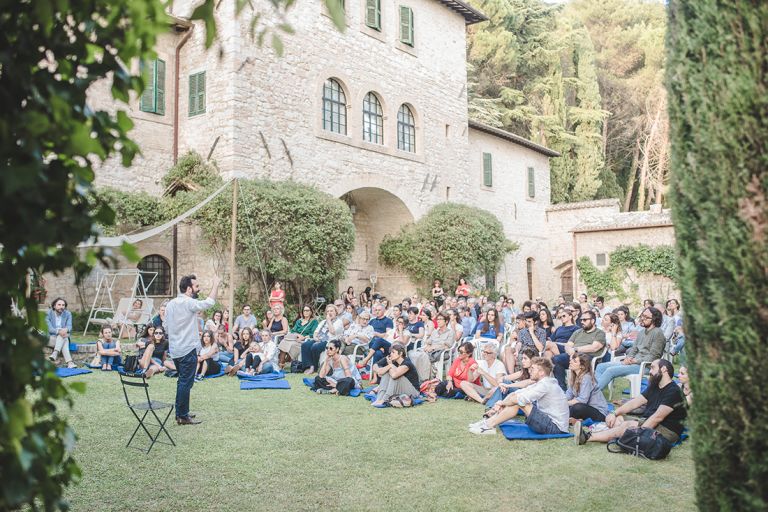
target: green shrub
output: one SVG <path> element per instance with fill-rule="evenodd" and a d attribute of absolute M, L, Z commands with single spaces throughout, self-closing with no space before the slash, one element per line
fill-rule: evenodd
<path fill-rule="evenodd" d="M 518 249 L 518 245 L 505 238 L 501 222 L 492 214 L 479 208 L 453 203 L 445 203 L 436 206 L 415 223 L 404 226 L 397 235 L 385 237 L 380 246 L 379 255 L 386 265 L 404 270 L 416 283 L 425 285 L 437 277 L 448 283 L 456 283 L 460 277 L 470 278 L 497 274 L 505 256 Z"/>

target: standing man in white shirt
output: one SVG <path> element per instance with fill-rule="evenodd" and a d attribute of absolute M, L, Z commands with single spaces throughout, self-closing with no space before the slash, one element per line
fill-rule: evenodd
<path fill-rule="evenodd" d="M 179 285 L 180 294 L 166 305 L 166 323 L 169 342 L 169 354 L 175 364 L 178 374 L 176 401 L 176 420 L 179 425 L 190 425 L 202 423 L 189 413 L 190 392 L 193 385 L 197 363 L 197 353 L 200 348 L 200 338 L 198 334 L 197 319 L 198 312 L 214 307 L 220 281 L 217 276 L 214 280 L 212 290 L 206 300 L 197 300 L 200 288 L 195 275 L 188 275 L 181 278 Z"/>

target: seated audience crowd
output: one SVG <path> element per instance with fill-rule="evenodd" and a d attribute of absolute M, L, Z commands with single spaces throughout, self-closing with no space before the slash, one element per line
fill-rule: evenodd
<path fill-rule="evenodd" d="M 541 434 L 565 434 L 572 424 L 578 443 L 611 441 L 635 425 L 654 429 L 673 444 L 680 439 L 687 408 L 692 401 L 686 366 L 679 366 L 679 385 L 674 379 L 673 357 L 685 361 L 685 337 L 679 301 L 669 298 L 662 313 L 649 299 L 634 320 L 626 304 L 610 309 L 603 297 L 580 294 L 578 302 L 568 302 L 561 295 L 552 311 L 542 300 L 525 301 L 519 310 L 512 299 L 502 295 L 495 303 L 482 296 L 473 298 L 471 286 L 462 278 L 451 295 L 452 286 L 444 288 L 440 280 L 435 280 L 429 299 L 414 295 L 394 304 L 367 288 L 357 296 L 351 286 L 335 302 L 327 305 L 317 319 L 315 308 L 308 303 L 300 307 L 296 319 L 287 319 L 285 293 L 278 282 L 270 295 L 270 306 L 261 322 L 246 303 L 230 327 L 228 312 L 217 310 L 201 322 L 196 380 L 222 373 L 268 374 L 283 369 L 317 375 L 309 382 L 316 393 L 346 395 L 362 388 L 364 379 L 373 384 L 373 406 L 408 407 L 418 398 L 463 398 L 484 405 L 483 417 L 468 427 L 473 434 L 495 434 L 497 426 L 521 414 L 532 431 Z M 148 378 L 160 372 L 173 377 L 176 368 L 169 357 L 164 303 L 137 338 L 139 370 Z M 63 298 L 54 299 L 45 319 L 54 363 L 61 355 L 68 367 L 75 367 L 69 348 L 72 317 Z M 111 325 L 102 326 L 93 362 L 103 370 L 113 370 L 122 364 L 123 351 Z M 616 378 L 647 375 L 648 383 L 644 391 L 613 411 L 603 392 Z M 592 429 L 582 426 L 584 420 L 591 420 Z"/>

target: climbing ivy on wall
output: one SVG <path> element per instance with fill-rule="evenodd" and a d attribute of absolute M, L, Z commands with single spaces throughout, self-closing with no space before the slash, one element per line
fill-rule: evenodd
<path fill-rule="evenodd" d="M 625 289 L 624 282 L 627 270 L 631 269 L 640 274 L 651 274 L 660 275 L 675 281 L 677 274 L 674 247 L 670 246 L 664 246 L 652 247 L 643 244 L 636 246 L 620 246 L 609 255 L 609 266 L 604 270 L 598 269 L 587 256 L 580 258 L 577 263 L 580 278 L 586 285 L 588 292 L 603 296 L 607 299 L 616 298 L 623 301 L 631 297 L 636 290 L 636 286 L 631 286 L 629 291 Z"/>

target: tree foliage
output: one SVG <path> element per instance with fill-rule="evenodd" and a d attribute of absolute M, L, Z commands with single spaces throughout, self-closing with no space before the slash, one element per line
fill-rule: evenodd
<path fill-rule="evenodd" d="M 682 297 L 685 306 L 687 342 L 692 390 L 696 401 L 691 411 L 698 508 L 705 511 L 765 511 L 768 507 L 768 405 L 765 399 L 764 367 L 768 357 L 768 181 L 768 100 L 765 64 L 768 58 L 768 4 L 763 2 L 702 0 L 695 2 L 675 1 L 669 3 L 669 19 L 667 85 L 671 127 L 672 211 L 675 224 Z"/>
<path fill-rule="evenodd" d="M 502 224 L 493 214 L 479 208 L 451 203 L 445 203 L 436 206 L 415 223 L 404 226 L 398 234 L 393 236 L 387 235 L 380 245 L 379 254 L 383 264 L 404 270 L 416 283 L 429 284 L 433 278 L 441 278 L 449 282 L 457 282 L 460 277 L 470 278 L 495 275 L 499 270 L 505 256 L 519 247 L 505 237 Z"/>
<path fill-rule="evenodd" d="M 523 135 L 552 148 L 564 155 L 551 161 L 552 202 L 561 202 L 620 197 L 629 189 L 627 207 L 640 203 L 644 206 L 666 193 L 666 154 L 668 142 L 659 129 L 656 114 L 665 112 L 661 84 L 663 57 L 664 9 L 662 5 L 630 0 L 576 0 L 565 5 L 555 5 L 539 0 L 479 0 L 475 4 L 490 17 L 490 21 L 470 28 L 468 51 L 469 110 L 471 118 Z M 649 172 L 639 173 L 644 161 Z M 638 199 L 639 191 L 648 192 Z"/>
<path fill-rule="evenodd" d="M 94 111 L 86 105 L 86 91 L 93 82 L 111 74 L 112 94 L 117 100 L 127 101 L 131 91 L 141 92 L 141 78 L 130 74 L 123 64 L 149 55 L 157 34 L 166 28 L 161 2 L 67 0 L 58 2 L 14 2 L 0 10 L 0 122 L 0 196 L 0 223 L 3 227 L 0 263 L 0 374 L 3 384 L 0 388 L 0 510 L 15 509 L 26 503 L 47 509 L 65 508 L 61 490 L 80 476 L 72 455 L 75 436 L 60 413 L 60 405 L 69 402 L 69 389 L 81 390 L 82 386 L 65 386 L 54 374 L 52 364 L 45 362 L 38 328 L 45 330 L 34 296 L 29 296 L 26 283 L 29 273 L 59 272 L 73 266 L 79 276 L 104 253 L 91 252 L 81 261 L 76 244 L 95 234 L 94 221 L 108 226 L 115 216 L 106 203 L 92 192 L 93 164 L 117 152 L 124 165 L 130 165 L 138 147 L 126 136 L 133 124 L 124 112 Z M 26 317 L 13 315 L 13 304 L 25 311 Z"/>
<path fill-rule="evenodd" d="M 245 271 L 249 280 L 261 283 L 261 296 L 267 298 L 272 281 L 281 280 L 296 301 L 305 302 L 314 294 L 331 287 L 345 274 L 354 244 L 354 224 L 348 207 L 341 201 L 311 186 L 288 181 L 242 180 L 238 181 L 238 226 L 236 246 L 236 264 Z M 189 190 L 180 189 L 174 196 L 162 199 L 164 220 L 169 220 L 196 205 L 224 183 L 213 165 L 205 161 L 197 154 L 189 153 L 163 178 L 164 185 L 180 181 L 192 186 Z M 201 226 L 205 242 L 202 247 L 222 260 L 229 251 L 231 234 L 232 194 L 221 194 L 192 218 Z M 240 289 L 241 300 L 249 300 L 250 281 Z"/>
<path fill-rule="evenodd" d="M 145 226 L 149 226 L 160 222 L 164 218 L 160 200 L 143 191 L 135 192 L 127 192 L 107 187 L 98 190 L 98 194 L 102 201 L 111 207 L 115 213 L 115 225 L 102 226 L 102 233 L 108 235 L 128 233 Z"/>

